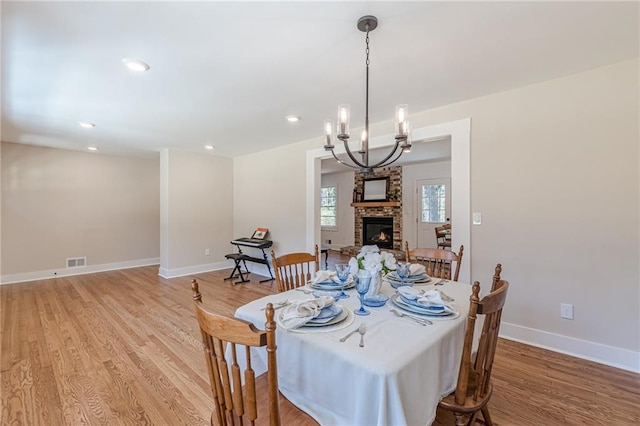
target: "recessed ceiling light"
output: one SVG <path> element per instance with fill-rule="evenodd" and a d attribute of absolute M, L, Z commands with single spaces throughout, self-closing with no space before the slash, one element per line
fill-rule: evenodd
<path fill-rule="evenodd" d="M 208 150 L 212 150 L 216 147 L 214 145 L 208 144 L 203 146 L 205 147 L 204 148 Z"/>
<path fill-rule="evenodd" d="M 78 124 L 80 127 L 87 128 L 92 128 L 96 126 L 96 124 L 86 121 L 79 121 Z"/>
<path fill-rule="evenodd" d="M 122 61 L 130 70 L 138 72 L 144 72 L 150 69 L 150 66 L 146 63 L 140 60 L 124 58 Z"/>
<path fill-rule="evenodd" d="M 292 122 L 298 122 L 300 119 L 300 117 L 295 115 L 290 115 L 286 116 L 287 121 Z"/>
<path fill-rule="evenodd" d="M 95 151 L 99 150 L 99 147 L 94 146 L 90 146 L 86 148 L 91 151 Z"/>

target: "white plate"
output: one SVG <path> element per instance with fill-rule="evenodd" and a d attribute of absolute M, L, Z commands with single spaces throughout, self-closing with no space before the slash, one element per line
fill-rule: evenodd
<path fill-rule="evenodd" d="M 430 277 L 425 274 L 418 274 L 420 275 L 412 276 L 408 276 L 405 280 L 405 281 L 410 282 L 422 281 L 431 279 L 430 278 Z M 396 271 L 393 271 L 386 275 L 386 278 L 392 280 L 397 281 L 401 281 L 401 278 L 398 276 Z"/>
<path fill-rule="evenodd" d="M 400 298 L 398 293 L 392 295 L 390 299 L 393 304 L 402 309 L 413 313 L 429 317 L 433 317 L 436 316 L 441 317 L 445 317 L 455 315 L 460 315 L 456 311 L 455 313 L 443 312 L 437 312 L 427 311 L 424 309 L 413 306 L 404 302 Z"/>
<path fill-rule="evenodd" d="M 322 290 L 339 290 L 341 289 L 341 285 L 328 284 L 320 283 L 314 284 L 310 282 L 306 284 L 313 289 Z M 351 282 L 347 282 L 344 288 L 345 290 L 348 289 L 355 287 L 355 284 L 352 280 Z"/>
<path fill-rule="evenodd" d="M 409 283 L 417 285 L 430 283 L 432 281 L 431 277 L 425 277 L 427 278 L 422 278 L 417 280 L 413 280 L 405 279 L 405 283 Z M 391 283 L 398 283 L 398 284 L 402 282 L 399 278 L 392 277 L 386 276 L 388 277 L 384 277 Z"/>
<path fill-rule="evenodd" d="M 340 313 L 330 320 L 326 322 L 318 323 L 307 322 L 306 324 L 301 327 L 301 328 L 308 327 L 322 327 L 337 324 L 344 320 L 348 317 L 348 309 L 343 309 Z"/>

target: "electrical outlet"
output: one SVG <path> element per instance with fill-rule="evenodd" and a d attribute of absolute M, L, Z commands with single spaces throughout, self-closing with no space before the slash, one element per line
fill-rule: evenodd
<path fill-rule="evenodd" d="M 562 318 L 574 320 L 574 308 L 572 304 L 569 304 L 561 303 L 560 308 L 560 314 Z"/>
<path fill-rule="evenodd" d="M 210 249 L 208 248 L 206 248 L 204 252 L 205 256 L 209 256 L 210 254 Z"/>

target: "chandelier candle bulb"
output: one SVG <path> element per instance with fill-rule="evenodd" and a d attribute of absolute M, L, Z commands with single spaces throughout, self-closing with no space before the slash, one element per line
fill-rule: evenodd
<path fill-rule="evenodd" d="M 349 105 L 340 105 L 338 109 L 339 111 L 338 115 L 339 117 L 339 128 L 338 135 L 349 135 L 349 123 L 350 109 Z"/>
<path fill-rule="evenodd" d="M 326 139 L 326 144 L 324 149 L 329 150 L 333 148 L 332 139 L 333 124 L 332 120 L 328 119 L 324 121 L 324 127 Z"/>
<path fill-rule="evenodd" d="M 408 110 L 408 105 L 404 104 L 396 105 L 396 121 L 397 125 L 396 136 L 406 136 L 408 132 L 407 126 Z"/>

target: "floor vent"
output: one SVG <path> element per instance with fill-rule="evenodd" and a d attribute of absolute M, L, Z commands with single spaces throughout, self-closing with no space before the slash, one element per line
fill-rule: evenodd
<path fill-rule="evenodd" d="M 86 257 L 80 257 L 76 258 L 67 258 L 66 261 L 67 268 L 73 268 L 82 267 L 86 266 Z"/>

